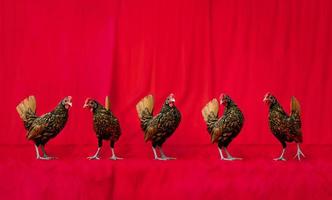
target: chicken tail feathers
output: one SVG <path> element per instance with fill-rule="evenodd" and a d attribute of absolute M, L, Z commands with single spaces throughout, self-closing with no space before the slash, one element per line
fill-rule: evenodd
<path fill-rule="evenodd" d="M 221 127 L 217 127 L 219 128 L 213 128 L 211 132 L 211 143 L 213 143 L 217 142 L 222 132 L 222 131 Z"/>
<path fill-rule="evenodd" d="M 145 96 L 142 100 L 137 103 L 136 108 L 138 115 L 139 118 L 141 122 L 141 127 L 144 131 L 146 130 L 148 126 L 150 121 L 152 120 L 153 116 L 154 103 L 154 99 L 152 95 Z"/>
<path fill-rule="evenodd" d="M 290 104 L 291 110 L 291 115 L 297 114 L 300 115 L 301 111 L 301 109 L 299 101 L 293 96 L 291 99 L 291 106 Z"/>
<path fill-rule="evenodd" d="M 219 105 L 217 99 L 213 98 L 210 102 L 208 102 L 202 110 L 202 115 L 207 125 L 208 132 L 211 134 L 212 134 L 214 127 L 215 123 L 218 121 L 218 117 Z"/>
<path fill-rule="evenodd" d="M 16 109 L 21 119 L 23 120 L 25 128 L 26 128 L 28 131 L 36 118 L 37 118 L 36 113 L 36 100 L 34 96 L 29 96 L 20 102 L 16 107 Z"/>
<path fill-rule="evenodd" d="M 293 96 L 291 99 L 290 107 L 291 107 L 290 117 L 291 129 L 290 134 L 293 135 L 296 142 L 302 142 L 302 138 L 301 123 L 301 109 L 299 101 Z"/>
<path fill-rule="evenodd" d="M 214 118 L 217 118 L 218 113 L 219 109 L 219 105 L 217 100 L 215 98 L 213 99 L 205 105 L 205 106 L 202 110 L 202 115 L 206 123 L 207 122 L 212 118 L 210 117 Z"/>
<path fill-rule="evenodd" d="M 23 121 L 27 121 L 31 115 L 35 116 L 36 110 L 36 100 L 34 96 L 29 96 L 19 103 L 16 107 L 16 109 L 20 117 Z"/>
<path fill-rule="evenodd" d="M 110 103 L 109 96 L 106 96 L 105 99 L 105 108 L 106 110 L 110 110 Z"/>
<path fill-rule="evenodd" d="M 153 114 L 154 102 L 153 96 L 151 95 L 147 95 L 149 96 L 144 97 L 142 100 L 137 103 L 136 108 L 139 118 L 142 119 L 143 116 L 145 112 L 146 112 L 151 115 Z"/>
<path fill-rule="evenodd" d="M 156 133 L 156 129 L 154 127 L 145 128 L 148 130 L 145 131 L 144 138 L 145 143 L 146 142 L 150 140 L 151 140 L 152 136 Z"/>

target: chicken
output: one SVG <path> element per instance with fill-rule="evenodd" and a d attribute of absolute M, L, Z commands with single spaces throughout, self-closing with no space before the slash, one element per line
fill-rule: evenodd
<path fill-rule="evenodd" d="M 26 137 L 28 140 L 32 140 L 35 144 L 36 158 L 46 160 L 55 159 L 55 157 L 48 156 L 44 148 L 47 142 L 51 139 L 58 135 L 65 126 L 68 119 L 68 111 L 72 104 L 72 97 L 70 96 L 65 97 L 57 106 L 54 110 L 39 117 L 36 114 L 36 100 L 34 96 L 29 96 L 20 103 L 16 108 L 17 112 L 18 112 L 21 119 L 23 120 L 26 131 L 27 129 Z M 40 146 L 43 153 L 42 157 L 40 156 L 38 148 Z"/>
<path fill-rule="evenodd" d="M 143 98 L 136 106 L 137 112 L 141 123 L 141 127 L 144 132 L 144 141 L 151 141 L 152 145 L 152 149 L 154 154 L 154 159 L 159 160 L 168 160 L 176 158 L 167 157 L 162 150 L 162 146 L 165 141 L 172 135 L 179 125 L 181 120 L 181 114 L 175 105 L 175 99 L 173 94 L 170 94 L 166 99 L 160 112 L 160 113 L 153 117 L 154 101 L 153 96 L 149 95 Z M 158 148 L 160 152 L 160 158 L 157 154 L 156 148 Z"/>
<path fill-rule="evenodd" d="M 218 119 L 219 104 L 217 100 L 218 99 L 214 99 L 207 104 L 202 110 L 202 114 L 207 126 L 208 133 L 210 134 L 212 143 L 218 143 L 218 147 L 221 160 L 231 160 L 242 159 L 240 158 L 236 158 L 231 155 L 227 150 L 228 146 L 232 141 L 240 132 L 242 128 L 244 121 L 244 117 L 241 111 L 228 95 L 224 94 L 221 94 L 220 99 L 220 104 L 224 105 L 225 109 L 223 115 Z M 224 157 L 222 150 L 226 152 L 227 157 Z"/>
<path fill-rule="evenodd" d="M 265 96 L 263 101 L 268 104 L 269 108 L 269 126 L 273 134 L 279 141 L 282 145 L 282 152 L 280 156 L 273 160 L 280 160 L 285 161 L 284 155 L 286 147 L 286 142 L 293 142 L 293 141 L 297 143 L 297 152 L 294 158 L 297 157 L 300 161 L 301 156 L 305 157 L 300 148 L 300 144 L 304 140 L 302 139 L 301 122 L 301 109 L 298 100 L 294 97 L 291 98 L 290 108 L 291 110 L 289 115 L 286 113 L 277 100 L 271 93 L 267 93 Z"/>
<path fill-rule="evenodd" d="M 87 158 L 91 160 L 94 159 L 100 159 L 99 155 L 102 145 L 103 140 L 110 140 L 110 145 L 112 153 L 111 160 L 123 159 L 116 156 L 114 151 L 114 147 L 116 140 L 117 142 L 121 134 L 121 132 L 120 125 L 118 120 L 113 114 L 110 110 L 109 98 L 107 96 L 105 102 L 105 107 L 103 106 L 95 100 L 90 98 L 87 98 L 83 107 L 84 108 L 89 108 L 93 114 L 93 127 L 97 137 L 98 141 L 98 148 L 94 156 L 89 157 Z"/>

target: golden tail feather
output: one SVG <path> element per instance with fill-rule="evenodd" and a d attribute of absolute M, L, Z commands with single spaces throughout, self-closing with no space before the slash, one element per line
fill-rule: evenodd
<path fill-rule="evenodd" d="M 217 99 L 213 98 L 215 99 L 212 99 L 209 103 L 208 102 L 202 110 L 202 114 L 204 119 L 207 123 L 208 119 L 208 117 L 211 113 L 211 112 L 215 115 L 213 116 L 217 116 L 218 114 L 219 109 L 219 105 Z"/>
<path fill-rule="evenodd" d="M 296 113 L 300 115 L 301 113 L 301 109 L 299 101 L 293 96 L 291 99 L 291 104 L 290 102 L 291 106 L 290 104 L 291 111 L 291 115 L 295 114 Z"/>
<path fill-rule="evenodd" d="M 110 110 L 110 103 L 109 96 L 106 96 L 105 99 L 105 108 L 106 110 Z"/>
<path fill-rule="evenodd" d="M 144 97 L 142 100 L 137 103 L 136 108 L 138 115 L 141 120 L 142 117 L 142 112 L 146 110 L 147 109 L 150 114 L 152 114 L 154 106 L 154 100 L 152 95 L 147 95 L 149 96 Z"/>
<path fill-rule="evenodd" d="M 36 100 L 34 96 L 29 96 L 19 103 L 16 107 L 16 109 L 19 115 L 22 120 L 26 120 L 26 114 L 27 112 L 31 112 L 35 113 L 36 111 Z"/>

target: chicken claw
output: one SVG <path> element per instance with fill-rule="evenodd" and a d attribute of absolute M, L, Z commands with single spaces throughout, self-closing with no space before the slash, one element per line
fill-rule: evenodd
<path fill-rule="evenodd" d="M 99 157 L 95 155 L 96 156 L 87 157 L 87 159 L 92 160 L 100 160 L 100 158 Z"/>

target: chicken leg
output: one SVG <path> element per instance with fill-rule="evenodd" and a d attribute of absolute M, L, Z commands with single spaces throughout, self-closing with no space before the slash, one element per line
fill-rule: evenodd
<path fill-rule="evenodd" d="M 123 158 L 118 157 L 115 155 L 114 148 L 111 148 L 112 154 L 113 155 L 109 158 L 112 160 L 122 160 Z"/>
<path fill-rule="evenodd" d="M 114 143 L 116 142 L 112 141 L 110 143 L 112 154 L 113 155 L 109 158 L 112 160 L 121 160 L 124 158 L 117 157 L 115 154 L 114 147 Z"/>
<path fill-rule="evenodd" d="M 98 148 L 96 152 L 93 156 L 87 157 L 87 159 L 92 160 L 99 160 L 99 158 L 100 160 L 99 155 L 102 145 L 102 138 L 98 138 Z"/>
<path fill-rule="evenodd" d="M 242 158 L 233 157 L 228 151 L 226 147 L 224 147 L 224 149 L 227 155 L 227 160 L 242 160 Z"/>
<path fill-rule="evenodd" d="M 175 160 L 176 158 L 171 157 L 167 157 L 164 153 L 161 147 L 159 146 L 158 145 L 159 152 L 160 150 L 161 160 Z"/>
<path fill-rule="evenodd" d="M 282 151 L 281 155 L 277 158 L 274 158 L 275 161 L 286 161 L 285 157 L 284 159 L 285 148 L 283 148 Z"/>
<path fill-rule="evenodd" d="M 43 153 L 43 157 L 41 156 L 40 156 L 39 152 L 38 147 L 39 146 L 35 145 L 36 157 L 36 159 L 43 160 L 47 160 L 58 159 L 55 157 L 49 157 L 46 152 L 44 146 L 45 145 L 41 145 L 41 149 Z"/>
<path fill-rule="evenodd" d="M 42 159 L 39 153 L 38 146 L 36 145 L 34 145 L 36 153 L 36 159 Z"/>
<path fill-rule="evenodd" d="M 43 158 L 48 159 L 46 160 L 59 159 L 56 157 L 52 157 L 48 156 L 45 150 L 44 145 L 41 145 L 41 149 L 43 153 Z"/>
<path fill-rule="evenodd" d="M 305 156 L 301 150 L 300 148 L 300 144 L 298 142 L 297 145 L 297 152 L 295 156 L 293 157 L 296 158 L 297 156 L 298 160 L 301 160 L 301 156 L 305 158 Z"/>
<path fill-rule="evenodd" d="M 99 155 L 101 148 L 102 147 L 98 147 L 97 151 L 96 152 L 93 156 L 87 157 L 87 159 L 92 160 L 99 160 L 100 158 L 99 159 Z"/>
<path fill-rule="evenodd" d="M 154 156 L 154 159 L 157 160 L 162 160 L 160 159 L 162 158 L 158 157 L 155 147 L 152 147 L 153 152 Z"/>
<path fill-rule="evenodd" d="M 218 148 L 220 154 L 221 160 L 233 161 L 234 160 L 242 160 L 242 158 L 238 158 L 234 157 L 229 153 L 225 147 L 222 147 L 222 148 Z M 227 158 L 223 156 L 222 149 L 224 149 L 225 153 L 226 151 L 227 157 Z"/>

